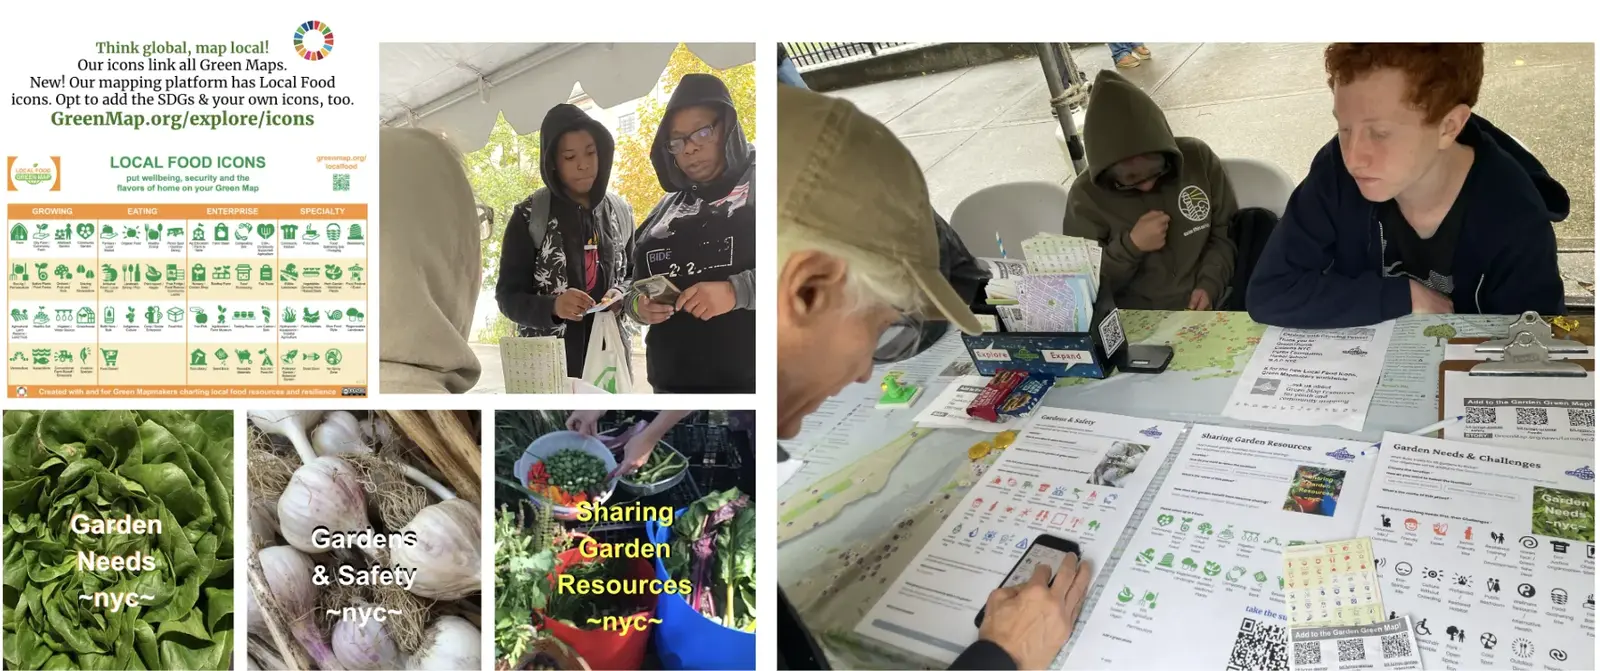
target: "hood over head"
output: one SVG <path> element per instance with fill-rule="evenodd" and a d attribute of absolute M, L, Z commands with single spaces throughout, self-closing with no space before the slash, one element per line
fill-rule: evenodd
<path fill-rule="evenodd" d="M 710 74 L 692 73 L 682 78 L 669 100 L 666 113 L 657 131 L 651 150 L 651 160 L 663 190 L 669 193 L 687 190 L 695 185 L 678 166 L 668 147 L 670 139 L 670 121 L 675 111 L 688 107 L 703 105 L 718 109 L 720 126 L 723 132 L 724 170 L 717 182 L 725 181 L 730 175 L 736 178 L 742 175 L 754 158 L 754 150 L 743 131 L 727 87 L 721 79 Z"/>
<path fill-rule="evenodd" d="M 460 156 L 441 138 L 425 130 L 406 128 L 380 130 L 380 205 L 384 213 L 380 249 L 381 257 L 399 271 L 382 273 L 380 299 L 380 390 L 384 393 L 462 393 L 474 386 L 480 377 L 481 365 L 467 342 L 481 281 L 480 238 L 475 200 Z"/>
<path fill-rule="evenodd" d="M 1169 163 L 1169 175 L 1178 173 L 1182 167 L 1182 155 L 1164 113 L 1146 93 L 1116 72 L 1103 69 L 1095 79 L 1085 118 L 1084 139 L 1089 168 L 1095 184 L 1111 189 L 1109 177 L 1105 174 L 1114 164 L 1131 157 L 1148 153 L 1164 153 Z"/>
<path fill-rule="evenodd" d="M 563 103 L 550 108 L 540 126 L 540 174 L 544 183 L 555 194 L 572 201 L 561 182 L 557 168 L 559 140 L 566 133 L 577 130 L 586 130 L 594 137 L 598 162 L 595 179 L 588 195 L 590 205 L 597 205 L 606 195 L 615 152 L 615 142 L 609 131 L 599 122 L 574 105 Z"/>
<path fill-rule="evenodd" d="M 1474 113 L 1469 118 L 1467 123 L 1458 137 L 1458 141 L 1482 150 L 1492 145 L 1494 150 L 1502 152 L 1528 177 L 1533 192 L 1525 194 L 1535 206 L 1543 207 L 1551 222 L 1563 222 L 1570 213 L 1570 197 L 1563 185 L 1552 176 L 1535 156 L 1514 137 L 1495 126 L 1486 119 Z"/>

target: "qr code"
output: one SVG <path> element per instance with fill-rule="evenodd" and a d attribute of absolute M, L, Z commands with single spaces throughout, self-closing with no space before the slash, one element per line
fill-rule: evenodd
<path fill-rule="evenodd" d="M 1516 422 L 1518 425 L 1535 426 L 1541 426 L 1548 425 L 1548 413 L 1546 409 L 1540 408 L 1516 408 Z"/>
<path fill-rule="evenodd" d="M 1479 408 L 1466 408 L 1465 422 L 1469 424 L 1478 424 L 1491 425 L 1497 423 L 1497 408 L 1491 407 L 1483 407 Z"/>
<path fill-rule="evenodd" d="M 1338 640 L 1338 657 L 1340 662 L 1361 661 L 1365 661 L 1365 652 L 1364 639 L 1358 638 Z"/>
<path fill-rule="evenodd" d="M 1294 665 L 1314 665 L 1321 664 L 1321 644 L 1317 641 L 1311 642 L 1295 642 Z"/>
<path fill-rule="evenodd" d="M 346 173 L 336 173 L 332 176 L 333 180 L 333 190 L 337 192 L 346 192 L 350 190 L 350 175 Z"/>
<path fill-rule="evenodd" d="M 1386 635 L 1381 637 L 1382 656 L 1386 659 L 1390 659 L 1407 657 L 1412 655 L 1410 640 L 1403 632 L 1398 634 Z"/>
<path fill-rule="evenodd" d="M 1226 669 L 1230 671 L 1288 671 L 1290 668 L 1287 648 L 1286 631 L 1283 626 L 1265 624 L 1252 618 L 1243 618 Z"/>
<path fill-rule="evenodd" d="M 1568 413 L 1569 425 L 1573 427 L 1583 427 L 1594 428 L 1594 409 L 1569 409 Z"/>

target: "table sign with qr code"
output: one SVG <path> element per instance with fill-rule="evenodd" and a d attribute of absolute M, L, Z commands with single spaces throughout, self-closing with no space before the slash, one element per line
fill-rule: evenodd
<path fill-rule="evenodd" d="M 1345 627 L 1365 625 L 1381 622 L 1384 618 L 1383 605 L 1370 538 L 1355 538 L 1346 540 L 1302 545 L 1286 548 L 1283 553 L 1283 569 L 1286 582 L 1286 603 L 1289 609 L 1289 622 L 1292 629 L 1338 626 Z"/>
<path fill-rule="evenodd" d="M 1501 377 L 1473 376 L 1467 371 L 1446 370 L 1444 374 L 1444 412 L 1447 417 L 1463 416 L 1463 420 L 1445 428 L 1443 438 L 1453 440 L 1581 455 L 1593 454 L 1596 438 L 1594 423 L 1595 397 L 1595 378 L 1592 372 L 1585 377 Z"/>
<path fill-rule="evenodd" d="M 1359 532 L 1372 540 L 1387 618 L 1409 617 L 1423 666 L 1429 670 L 1465 668 L 1593 669 L 1595 641 L 1595 543 L 1594 454 L 1572 455 L 1389 433 L 1383 437 L 1373 487 L 1363 508 Z"/>
<path fill-rule="evenodd" d="M 25 386 L 32 398 L 129 396 L 194 397 L 338 397 L 368 383 L 370 229 L 365 204 L 94 204 L 8 205 L 8 272 L 7 387 L 12 398 Z"/>
<path fill-rule="evenodd" d="M 1416 641 L 1413 621 L 1409 616 L 1364 625 L 1294 628 L 1289 631 L 1290 655 L 1289 668 L 1295 671 L 1342 671 L 1346 669 L 1374 669 L 1390 671 L 1417 670 L 1424 668 Z"/>

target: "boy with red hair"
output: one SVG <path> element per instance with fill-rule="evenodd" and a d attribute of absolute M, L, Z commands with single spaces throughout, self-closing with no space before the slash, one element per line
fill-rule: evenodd
<path fill-rule="evenodd" d="M 1520 143 L 1473 112 L 1484 73 L 1482 44 L 1333 44 L 1324 53 L 1339 133 L 1317 155 L 1306 178 L 1295 190 L 1251 277 L 1246 306 L 1255 321 L 1284 327 L 1333 328 L 1371 325 L 1413 313 L 1516 314 L 1526 311 L 1563 315 L 1565 307 L 1552 222 L 1564 220 L 1570 207 L 1566 191 Z"/>

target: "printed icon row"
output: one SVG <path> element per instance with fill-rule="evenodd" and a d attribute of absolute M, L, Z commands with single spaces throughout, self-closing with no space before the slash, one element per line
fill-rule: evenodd
<path fill-rule="evenodd" d="M 22 223 L 14 223 L 9 231 L 11 242 L 47 241 L 94 240 L 98 231 L 98 241 L 107 242 L 119 240 L 149 242 L 171 241 L 202 242 L 248 242 L 253 240 L 270 241 L 277 235 L 282 241 L 365 241 L 362 223 L 350 223 L 347 228 L 342 224 L 335 222 L 324 224 L 285 224 L 241 222 L 231 225 L 220 221 L 213 226 L 198 224 L 189 232 L 182 226 L 150 224 L 101 225 L 97 231 L 93 223 L 70 223 L 52 224 L 47 222 L 35 224 L 32 232 Z"/>

